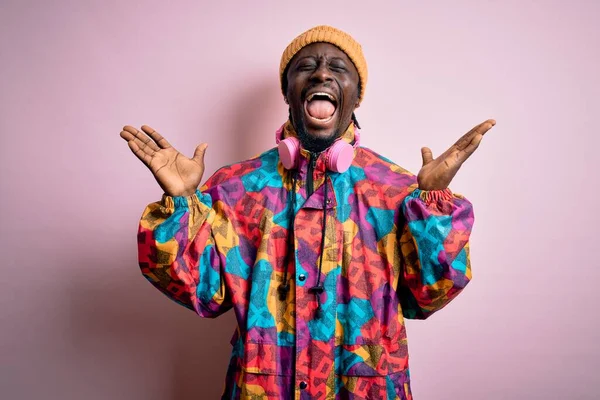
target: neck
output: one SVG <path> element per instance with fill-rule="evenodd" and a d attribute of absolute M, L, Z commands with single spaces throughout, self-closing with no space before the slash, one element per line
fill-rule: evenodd
<path fill-rule="evenodd" d="M 352 122 L 349 125 L 345 130 L 339 129 L 335 133 L 331 138 L 324 139 L 322 138 L 315 138 L 308 133 L 303 124 L 298 124 L 302 126 L 295 127 L 293 123 L 289 119 L 285 126 L 284 137 L 295 136 L 300 140 L 303 148 L 313 153 L 321 153 L 331 146 L 334 142 L 340 138 L 344 138 L 351 144 L 355 138 L 355 128 Z"/>

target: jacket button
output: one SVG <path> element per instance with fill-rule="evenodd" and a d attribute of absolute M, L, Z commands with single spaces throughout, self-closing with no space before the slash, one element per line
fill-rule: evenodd
<path fill-rule="evenodd" d="M 305 274 L 300 274 L 298 277 L 299 280 L 301 281 L 305 281 L 306 277 Z"/>
<path fill-rule="evenodd" d="M 306 389 L 308 385 L 307 384 L 305 381 L 301 381 L 299 385 L 300 389 L 304 390 L 305 389 Z"/>

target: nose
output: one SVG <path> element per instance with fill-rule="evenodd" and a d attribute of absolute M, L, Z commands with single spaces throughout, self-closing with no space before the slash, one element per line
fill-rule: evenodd
<path fill-rule="evenodd" d="M 320 62 L 318 66 L 313 73 L 311 77 L 311 81 L 319 83 L 320 82 L 326 82 L 334 80 L 331 74 L 331 73 L 327 67 L 327 64 L 324 62 Z"/>

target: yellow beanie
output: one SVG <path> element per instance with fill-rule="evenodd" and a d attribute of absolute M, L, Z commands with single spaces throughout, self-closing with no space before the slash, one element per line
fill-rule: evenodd
<path fill-rule="evenodd" d="M 287 66 L 295 54 L 299 52 L 304 47 L 312 43 L 323 42 L 333 44 L 342 50 L 352 61 L 358 72 L 361 90 L 359 94 L 359 102 L 363 101 L 367 80 L 367 65 L 363 54 L 361 45 L 348 34 L 333 27 L 323 25 L 312 28 L 296 37 L 287 47 L 283 52 L 280 65 L 280 81 L 283 89 L 284 74 Z"/>

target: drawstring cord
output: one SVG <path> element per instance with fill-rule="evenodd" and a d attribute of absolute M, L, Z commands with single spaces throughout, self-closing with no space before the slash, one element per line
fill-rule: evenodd
<path fill-rule="evenodd" d="M 320 317 L 322 312 L 321 303 L 321 298 L 320 296 L 322 292 L 323 294 L 324 288 L 321 283 L 322 266 L 324 253 L 326 231 L 327 215 L 328 186 L 327 181 L 327 176 L 326 174 L 324 183 L 323 210 L 323 214 L 322 233 L 320 250 L 319 265 L 318 273 L 317 278 L 317 282 L 315 286 L 309 289 L 309 293 L 310 292 L 314 293 L 317 304 L 317 308 L 315 310 L 316 317 Z"/>
<path fill-rule="evenodd" d="M 285 257 L 283 281 L 278 288 L 279 296 L 281 301 L 285 301 L 290 288 L 288 280 L 288 266 L 290 261 L 294 256 L 294 220 L 296 204 L 296 197 L 295 190 L 297 182 L 297 178 L 296 171 L 292 171 L 292 186 L 288 196 L 289 210 L 288 244 L 287 253 Z M 325 289 L 321 283 L 322 268 L 324 252 L 327 221 L 327 207 L 328 193 L 327 174 L 325 177 L 323 203 L 322 207 L 323 213 L 322 234 L 321 238 L 319 262 L 318 272 L 316 285 L 309 289 L 309 292 L 314 294 L 317 305 L 315 312 L 317 319 L 321 316 L 322 311 L 320 294 L 321 295 Z"/>
<path fill-rule="evenodd" d="M 290 259 L 294 257 L 294 220 L 296 204 L 296 195 L 295 191 L 297 182 L 297 171 L 293 170 L 291 173 L 292 179 L 292 183 L 290 191 L 288 193 L 289 216 L 288 217 L 289 225 L 288 229 L 287 252 L 284 261 L 284 269 L 283 282 L 279 285 L 278 290 L 281 302 L 285 300 L 289 291 L 290 287 L 288 280 L 288 266 Z"/>

